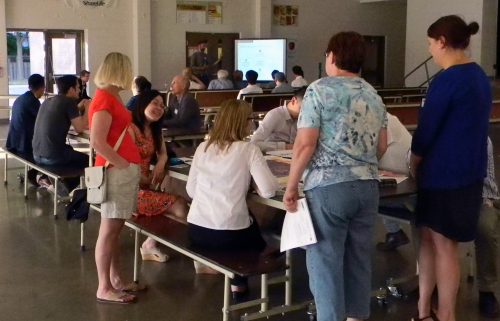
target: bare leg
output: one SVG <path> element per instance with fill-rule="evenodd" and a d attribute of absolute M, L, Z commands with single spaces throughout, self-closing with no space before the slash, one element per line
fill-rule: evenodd
<path fill-rule="evenodd" d="M 180 198 L 167 210 L 167 214 L 175 216 L 176 219 L 181 222 L 186 223 L 187 223 L 187 220 L 188 208 L 186 200 L 182 198 Z"/>
<path fill-rule="evenodd" d="M 435 264 L 436 250 L 434 244 L 432 235 L 433 231 L 426 227 L 421 227 L 420 232 L 421 239 L 418 258 L 419 272 L 419 297 L 418 306 L 419 318 L 423 318 L 429 316 L 431 313 L 431 297 L 436 284 Z"/>
<path fill-rule="evenodd" d="M 119 272 L 115 269 L 116 265 L 112 268 L 114 258 L 119 245 L 118 242 L 120 233 L 124 224 L 124 220 L 118 219 L 111 219 L 101 218 L 99 233 L 96 245 L 95 256 L 99 282 L 98 289 L 96 294 L 97 298 L 106 299 L 112 297 L 117 291 L 112 284 L 111 279 L 119 278 Z M 131 296 L 126 301 L 132 300 L 135 297 Z"/>
<path fill-rule="evenodd" d="M 167 211 L 167 215 L 173 215 L 176 219 L 178 221 L 186 224 L 187 222 L 187 218 L 188 208 L 186 200 L 182 198 L 180 198 L 175 202 L 171 206 Z M 143 242 L 141 247 L 144 249 L 153 249 L 157 247 L 157 242 L 153 239 L 149 237 Z"/>
<path fill-rule="evenodd" d="M 432 235 L 437 253 L 435 261 L 436 267 L 436 275 L 438 291 L 439 295 L 437 316 L 440 321 L 455 321 L 455 314 L 456 298 L 458 291 L 460 279 L 460 271 L 458 251 L 458 243 L 436 232 L 432 232 Z"/>

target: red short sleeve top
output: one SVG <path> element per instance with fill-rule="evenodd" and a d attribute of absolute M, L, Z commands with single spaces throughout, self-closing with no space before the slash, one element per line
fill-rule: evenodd
<path fill-rule="evenodd" d="M 118 99 L 106 91 L 98 88 L 89 108 L 89 126 L 91 129 L 93 115 L 97 112 L 105 110 L 112 116 L 112 122 L 108 133 L 107 140 L 108 144 L 113 147 L 124 129 L 131 124 L 132 118 L 130 113 Z M 131 163 L 139 164 L 141 160 L 138 148 L 130 134 L 127 132 L 118 150 L 119 155 Z M 97 166 L 101 166 L 105 164 L 106 160 L 101 155 L 97 154 L 95 164 Z"/>

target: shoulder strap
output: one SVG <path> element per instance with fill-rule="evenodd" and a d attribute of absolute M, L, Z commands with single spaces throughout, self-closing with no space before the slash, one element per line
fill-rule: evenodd
<path fill-rule="evenodd" d="M 117 151 L 119 148 L 124 138 L 125 134 L 129 127 L 130 126 L 126 126 L 119 137 L 113 148 L 114 151 Z M 109 165 L 109 161 L 106 161 L 105 165 L 103 166 L 108 167 Z"/>

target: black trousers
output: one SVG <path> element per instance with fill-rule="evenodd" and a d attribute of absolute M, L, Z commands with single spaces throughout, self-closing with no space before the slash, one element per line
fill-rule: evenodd
<path fill-rule="evenodd" d="M 237 230 L 216 230 L 203 227 L 193 224 L 188 224 L 189 230 L 189 236 L 193 246 L 206 249 L 219 250 L 248 250 L 253 249 L 259 251 L 263 250 L 266 246 L 266 241 L 262 238 L 259 227 L 254 217 L 252 217 L 253 222 L 248 228 Z M 231 284 L 237 286 L 247 286 L 247 278 L 237 276 L 231 280 Z"/>

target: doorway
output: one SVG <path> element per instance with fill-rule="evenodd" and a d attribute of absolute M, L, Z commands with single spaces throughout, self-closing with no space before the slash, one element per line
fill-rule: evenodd
<path fill-rule="evenodd" d="M 361 75 L 365 80 L 375 87 L 384 87 L 385 75 L 385 36 L 363 36 L 365 41 L 366 48 L 366 52 L 365 61 L 362 68 Z"/>
<path fill-rule="evenodd" d="M 216 79 L 216 74 L 218 69 L 224 69 L 228 71 L 230 76 L 234 70 L 234 44 L 236 39 L 239 39 L 239 33 L 210 33 L 186 32 L 186 66 L 190 66 L 190 57 L 197 49 L 198 42 L 207 41 L 207 55 L 213 58 L 214 61 L 221 60 L 209 70 L 210 79 Z"/>
<path fill-rule="evenodd" d="M 7 30 L 9 90 L 9 95 L 18 95 L 23 93 L 28 90 L 27 80 L 30 75 L 36 73 L 43 75 L 46 81 L 46 92 L 56 93 L 55 80 L 60 76 L 66 74 L 78 75 L 84 63 L 82 51 L 83 45 L 83 31 L 79 30 Z"/>

